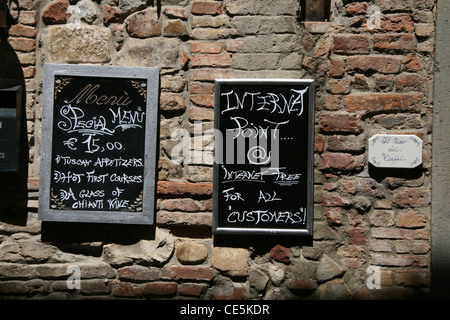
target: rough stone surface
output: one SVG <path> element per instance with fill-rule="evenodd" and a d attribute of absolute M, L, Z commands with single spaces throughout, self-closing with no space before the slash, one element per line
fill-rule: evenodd
<path fill-rule="evenodd" d="M 196 243 L 191 241 L 187 242 L 184 242 L 180 245 L 177 246 L 176 251 L 176 257 L 180 263 L 185 264 L 201 264 L 207 259 L 208 255 L 208 248 L 203 244 Z"/>
<path fill-rule="evenodd" d="M 94 26 L 87 26 L 69 25 L 65 26 L 59 25 L 57 26 L 51 26 L 48 31 L 48 36 L 46 44 L 48 54 L 47 61 L 55 63 L 104 63 L 110 61 L 111 57 L 111 43 L 112 39 L 110 31 L 106 28 Z"/>
<path fill-rule="evenodd" d="M 316 272 L 316 277 L 319 282 L 323 282 L 334 278 L 339 276 L 343 274 L 344 272 L 343 268 L 340 266 L 326 254 L 323 254 L 323 255 L 319 262 Z"/>
<path fill-rule="evenodd" d="M 222 271 L 227 272 L 233 275 L 238 276 L 246 275 L 248 272 L 248 262 L 249 254 L 248 250 L 244 249 L 235 248 L 217 247 L 213 247 L 211 253 L 211 262 L 212 266 Z"/>
<path fill-rule="evenodd" d="M 262 292 L 264 291 L 269 280 L 268 276 L 261 267 L 254 266 L 249 269 L 249 280 L 252 285 L 258 292 Z"/>
<path fill-rule="evenodd" d="M 124 265 L 132 262 L 143 263 L 148 263 L 156 265 L 166 262 L 172 256 L 175 246 L 174 239 L 170 234 L 157 228 L 156 233 L 155 240 L 141 240 L 135 244 L 129 245 L 109 244 L 104 246 L 104 260 L 109 263 L 115 265 Z"/>
<path fill-rule="evenodd" d="M 126 65 L 132 65 L 146 67 L 173 68 L 180 68 L 180 63 L 179 58 L 180 44 L 178 40 L 174 39 L 162 39 L 158 38 L 142 39 L 131 38 L 128 42 L 128 46 L 119 53 L 115 64 L 126 66 Z"/>
<path fill-rule="evenodd" d="M 148 9 L 135 13 L 131 15 L 124 21 L 127 26 L 127 30 L 132 37 L 144 38 L 157 36 L 161 35 L 162 31 L 162 22 L 158 19 L 158 15 L 155 8 L 148 8 Z"/>
<path fill-rule="evenodd" d="M 321 300 L 344 300 L 350 298 L 351 294 L 348 287 L 342 279 L 334 279 L 319 286 L 317 290 Z"/>

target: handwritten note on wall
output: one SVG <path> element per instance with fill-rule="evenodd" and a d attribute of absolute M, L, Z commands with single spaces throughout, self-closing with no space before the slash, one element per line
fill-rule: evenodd
<path fill-rule="evenodd" d="M 70 66 L 72 73 L 54 73 L 46 84 L 51 92 L 46 110 L 47 118 L 42 121 L 52 131 L 48 131 L 49 143 L 43 146 L 44 161 L 41 173 L 44 181 L 48 182 L 43 199 L 40 205 L 44 219 L 94 221 L 98 222 L 149 223 L 153 199 L 150 191 L 154 184 L 154 158 L 148 161 L 148 153 L 152 151 L 146 145 L 156 145 L 148 139 L 156 140 L 156 97 L 157 89 L 154 85 L 155 70 L 140 69 L 136 70 L 94 67 L 94 76 L 81 72 L 91 68 Z M 132 73 L 127 77 L 126 72 Z M 150 71 L 154 74 L 151 78 Z"/>
<path fill-rule="evenodd" d="M 387 168 L 414 168 L 422 164 L 422 140 L 415 135 L 397 135 L 393 134 L 389 135 L 385 134 L 377 134 L 369 139 L 369 162 L 376 167 Z"/>
<path fill-rule="evenodd" d="M 238 233 L 308 235 L 312 235 L 312 219 L 313 213 L 312 204 L 313 132 L 314 82 L 309 80 L 216 80 L 215 89 L 215 127 L 221 133 L 215 137 L 214 189 L 214 215 L 213 228 L 215 233 Z"/>

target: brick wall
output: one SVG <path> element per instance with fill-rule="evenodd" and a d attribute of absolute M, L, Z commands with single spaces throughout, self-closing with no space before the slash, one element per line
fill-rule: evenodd
<path fill-rule="evenodd" d="M 165 298 L 228 299 L 378 299 L 427 297 L 430 285 L 430 230 L 432 101 L 434 50 L 434 0 L 383 1 L 334 0 L 329 22 L 299 22 L 300 6 L 298 0 L 262 1 L 257 0 L 189 1 L 163 0 L 150 7 L 143 1 L 34 1 L 19 0 L 20 10 L 11 11 L 18 18 L 9 31 L 8 41 L 20 60 L 27 93 L 26 105 L 29 149 L 27 213 L 21 223 L 5 218 L 7 209 L 0 213 L 0 297 L 5 298 L 123 298 L 142 299 Z M 156 228 L 124 226 L 42 223 L 37 219 L 41 102 L 42 66 L 44 62 L 86 64 L 103 64 L 159 67 L 161 78 L 160 107 L 160 157 L 158 165 Z M 314 237 L 310 243 L 297 239 L 274 238 L 217 241 L 211 233 L 212 217 L 212 162 L 209 136 L 193 136 L 197 125 L 203 132 L 213 127 L 213 83 L 215 78 L 311 78 L 316 80 L 315 179 Z M 424 142 L 423 166 L 412 170 L 383 170 L 368 166 L 366 141 L 375 133 L 406 133 L 418 135 Z M 174 151 L 179 141 L 172 135 L 180 128 L 188 132 L 194 149 L 194 139 L 202 139 L 201 158 L 173 159 Z M 74 266 L 80 271 L 81 288 L 72 288 L 67 282 L 73 275 Z M 382 281 L 378 289 L 366 283 L 375 275 Z"/>

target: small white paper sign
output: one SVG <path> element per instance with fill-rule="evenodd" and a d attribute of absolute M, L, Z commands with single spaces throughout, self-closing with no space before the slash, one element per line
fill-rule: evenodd
<path fill-rule="evenodd" d="M 422 164 L 422 140 L 414 135 L 395 135 L 377 134 L 369 139 L 369 145 L 368 158 L 370 163 L 376 167 L 389 168 L 414 168 Z"/>

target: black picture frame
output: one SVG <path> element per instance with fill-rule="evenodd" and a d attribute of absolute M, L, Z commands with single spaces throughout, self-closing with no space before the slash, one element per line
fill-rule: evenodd
<path fill-rule="evenodd" d="M 214 124 L 215 132 L 213 178 L 213 234 L 234 234 L 279 235 L 313 237 L 313 202 L 314 140 L 314 115 L 315 81 L 308 79 L 215 79 L 215 113 Z"/>
<path fill-rule="evenodd" d="M 154 205 L 158 136 L 158 113 L 159 69 L 155 68 L 85 65 L 51 64 L 45 63 L 44 67 L 41 148 L 38 217 L 43 221 L 77 222 L 152 225 L 154 221 Z"/>

